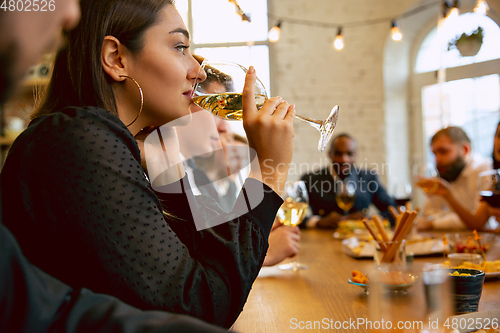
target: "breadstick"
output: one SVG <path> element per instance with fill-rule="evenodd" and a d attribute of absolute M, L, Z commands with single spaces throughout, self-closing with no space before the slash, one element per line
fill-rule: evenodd
<path fill-rule="evenodd" d="M 376 214 L 375 216 L 374 214 L 373 219 L 378 230 L 383 239 L 384 243 L 389 241 L 389 239 L 383 227 L 382 221 L 380 219 Z"/>
<path fill-rule="evenodd" d="M 378 236 L 371 226 L 370 226 L 369 222 L 367 218 L 363 218 L 362 222 L 363 222 L 366 228 L 370 233 L 373 237 L 375 242 L 379 243 L 379 245 L 381 249 L 384 253 L 388 250 L 387 249 L 384 243 L 379 240 Z"/>

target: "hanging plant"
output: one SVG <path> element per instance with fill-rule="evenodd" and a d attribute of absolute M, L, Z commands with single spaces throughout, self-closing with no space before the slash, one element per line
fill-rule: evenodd
<path fill-rule="evenodd" d="M 483 34 L 484 30 L 480 25 L 478 28 L 469 34 L 464 33 L 456 37 L 448 43 L 448 50 L 455 48 L 458 50 L 463 57 L 470 56 L 475 56 L 479 51 L 482 45 L 483 41 Z"/>

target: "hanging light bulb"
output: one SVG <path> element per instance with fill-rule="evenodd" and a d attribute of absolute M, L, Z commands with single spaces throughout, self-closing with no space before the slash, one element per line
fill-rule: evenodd
<path fill-rule="evenodd" d="M 334 48 L 338 50 L 342 50 L 344 46 L 344 43 L 342 33 L 342 27 L 339 27 L 338 29 L 338 33 L 333 43 Z"/>
<path fill-rule="evenodd" d="M 280 27 L 282 22 L 280 20 L 268 33 L 268 39 L 269 41 L 274 43 L 278 41 L 280 37 L 281 30 Z"/>
<path fill-rule="evenodd" d="M 392 23 L 391 33 L 393 41 L 401 41 L 403 37 L 398 24 L 396 20 L 393 20 Z"/>
<path fill-rule="evenodd" d="M 443 15 L 446 20 L 452 20 L 458 17 L 460 13 L 459 12 L 459 5 L 458 0 L 453 0 L 452 5 L 449 4 L 446 0 L 443 5 Z"/>
<path fill-rule="evenodd" d="M 475 9 L 474 7 L 474 11 L 475 13 L 484 15 L 488 12 L 489 8 L 488 4 L 487 4 L 486 0 L 477 0 L 477 3 Z"/>

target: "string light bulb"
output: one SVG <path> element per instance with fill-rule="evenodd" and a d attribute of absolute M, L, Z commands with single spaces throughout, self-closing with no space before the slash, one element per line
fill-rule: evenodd
<path fill-rule="evenodd" d="M 443 6 L 443 17 L 447 20 L 452 20 L 456 18 L 460 15 L 459 9 L 459 5 L 458 0 L 453 0 L 452 5 L 450 5 L 448 1 L 444 1 Z"/>
<path fill-rule="evenodd" d="M 344 42 L 342 32 L 342 27 L 339 27 L 338 29 L 338 33 L 333 43 L 334 48 L 339 51 L 343 49 L 344 45 Z"/>
<path fill-rule="evenodd" d="M 394 41 L 401 41 L 403 37 L 398 24 L 397 21 L 393 20 L 391 26 L 392 24 L 391 31 L 391 36 Z"/>
<path fill-rule="evenodd" d="M 475 13 L 484 15 L 488 12 L 489 8 L 488 4 L 487 4 L 486 0 L 477 0 L 476 6 L 474 9 L 474 11 Z"/>
<path fill-rule="evenodd" d="M 281 32 L 281 21 L 279 21 L 273 28 L 269 30 L 268 35 L 268 40 L 273 43 L 277 42 L 279 40 Z"/>

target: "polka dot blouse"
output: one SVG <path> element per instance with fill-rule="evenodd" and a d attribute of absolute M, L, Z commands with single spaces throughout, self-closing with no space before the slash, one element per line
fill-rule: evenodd
<path fill-rule="evenodd" d="M 276 213 L 283 200 L 266 186 L 264 199 L 256 208 L 237 218 L 238 203 L 246 202 L 241 194 L 233 212 L 227 214 L 209 197 L 193 197 L 189 190 L 180 194 L 155 193 L 150 187 L 140 164 L 140 153 L 134 138 L 123 123 L 114 115 L 102 109 L 87 107 L 83 108 L 67 108 L 62 111 L 35 119 L 13 144 L 1 174 L 1 186 L 4 224 L 14 233 L 29 260 L 43 270 L 75 288 L 85 287 L 97 292 L 111 294 L 134 306 L 144 309 L 156 309 L 188 314 L 228 328 L 240 313 L 264 259 L 268 246 L 267 239 Z M 202 231 L 196 231 L 188 202 L 194 200 L 197 206 L 195 213 L 208 220 L 226 214 L 230 222 Z M 247 194 L 263 186 L 260 182 L 249 178 L 244 187 Z M 162 205 L 174 218 L 163 218 Z"/>

